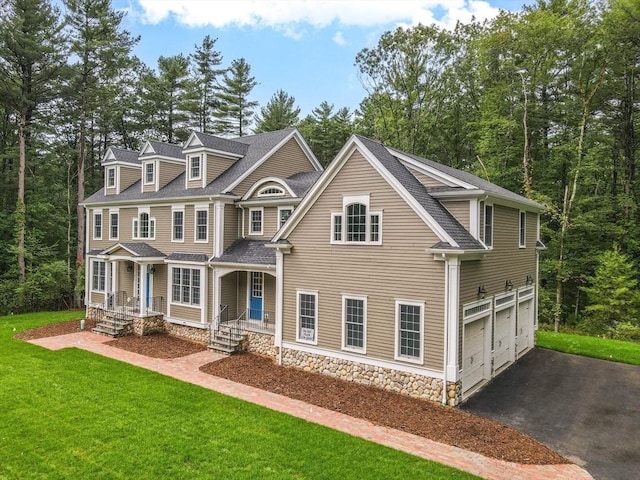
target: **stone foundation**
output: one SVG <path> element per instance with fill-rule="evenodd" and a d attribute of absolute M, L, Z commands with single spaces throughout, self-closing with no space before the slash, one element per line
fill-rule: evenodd
<path fill-rule="evenodd" d="M 209 343 L 209 328 L 199 328 L 182 325 L 180 325 L 165 321 L 164 323 L 165 331 L 168 334 L 207 344 Z"/>
<path fill-rule="evenodd" d="M 133 319 L 133 333 L 139 336 L 143 336 L 161 333 L 166 333 L 165 323 L 162 315 L 157 315 L 155 316 L 145 317 L 141 318 L 137 317 Z"/>
<path fill-rule="evenodd" d="M 86 311 L 86 319 L 91 320 L 96 320 L 101 318 L 103 314 L 103 310 L 101 308 L 95 307 L 87 306 Z"/>
<path fill-rule="evenodd" d="M 246 344 L 243 344 L 243 350 L 246 351 L 275 358 L 278 352 L 278 348 L 274 344 L 274 335 L 255 332 L 248 332 Z"/>
<path fill-rule="evenodd" d="M 393 392 L 440 403 L 442 402 L 442 380 L 434 378 L 387 368 L 368 365 L 348 360 L 337 359 L 328 356 L 313 354 L 284 348 L 282 358 L 282 365 L 298 367 L 305 371 L 319 373 L 344 380 L 372 386 Z M 461 400 L 461 383 L 447 383 L 447 403 L 452 406 L 458 405 Z"/>

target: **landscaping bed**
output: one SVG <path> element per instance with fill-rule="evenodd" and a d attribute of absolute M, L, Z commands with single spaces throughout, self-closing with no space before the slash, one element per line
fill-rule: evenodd
<path fill-rule="evenodd" d="M 469 414 L 459 409 L 417 399 L 371 387 L 293 368 L 276 366 L 272 359 L 251 354 L 239 354 L 202 366 L 202 372 L 282 395 L 368 421 L 495 458 L 507 461 L 526 464 L 548 464 L 571 463 L 557 453 L 524 434 L 494 421 Z M 166 335 L 154 335 L 143 337 L 122 337 L 107 343 L 113 346 L 156 358 L 176 358 L 204 350 L 206 346 L 195 342 Z M 28 340 L 80 331 L 78 320 L 47 325 L 17 334 L 17 338 Z M 92 328 L 87 321 L 84 329 Z"/>

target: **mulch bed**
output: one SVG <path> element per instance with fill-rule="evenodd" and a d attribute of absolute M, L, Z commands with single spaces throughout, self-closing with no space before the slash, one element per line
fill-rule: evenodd
<path fill-rule="evenodd" d="M 239 354 L 202 366 L 201 370 L 205 373 L 279 394 L 385 426 L 502 460 L 526 464 L 548 464 L 571 463 L 557 453 L 524 434 L 494 421 L 473 415 L 455 408 L 442 406 L 434 402 L 425 401 L 367 386 L 340 380 L 323 375 L 305 372 L 294 368 L 277 366 L 271 359 L 251 354 Z M 110 341 L 109 345 L 156 358 L 175 358 L 206 350 L 206 345 L 167 335 L 152 335 L 144 337 L 123 337 Z M 80 319 L 43 326 L 17 334 L 17 338 L 28 340 L 71 333 L 80 331 Z M 86 321 L 85 330 L 89 330 L 94 326 L 94 322 Z"/>

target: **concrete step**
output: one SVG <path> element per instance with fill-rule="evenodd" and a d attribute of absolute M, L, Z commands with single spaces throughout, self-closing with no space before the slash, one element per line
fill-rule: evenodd
<path fill-rule="evenodd" d="M 236 353 L 237 353 L 237 346 L 238 345 L 229 347 L 230 346 L 214 343 L 213 343 L 208 346 L 209 349 L 222 354 L 230 355 Z"/>

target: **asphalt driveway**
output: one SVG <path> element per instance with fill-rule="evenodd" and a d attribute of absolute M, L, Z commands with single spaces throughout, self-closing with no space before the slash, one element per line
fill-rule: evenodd
<path fill-rule="evenodd" d="M 493 419 L 522 431 L 557 451 L 585 469 L 597 480 L 637 480 L 640 476 L 640 366 L 622 364 L 561 353 L 539 348 L 535 348 L 462 405 L 463 410 Z"/>

